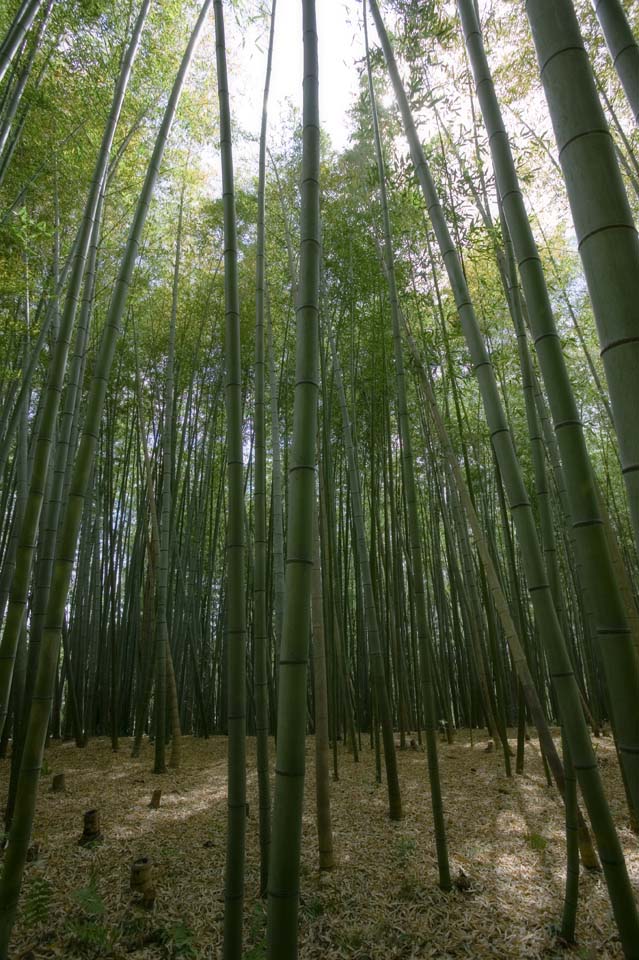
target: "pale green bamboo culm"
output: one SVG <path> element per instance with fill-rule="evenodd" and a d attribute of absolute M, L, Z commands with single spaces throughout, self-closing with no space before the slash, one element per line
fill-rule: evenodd
<path fill-rule="evenodd" d="M 592 0 L 604 36 L 616 71 L 634 115 L 635 122 L 639 125 L 639 45 L 633 33 L 620 0 Z"/>
<path fill-rule="evenodd" d="M 35 35 L 30 43 L 30 48 L 26 64 L 21 68 L 19 77 L 2 112 L 2 119 L 0 123 L 0 185 L 4 172 L 8 167 L 12 155 L 17 144 L 15 135 L 9 140 L 21 100 L 30 77 L 33 64 L 49 20 L 54 0 L 47 0 L 47 4 L 40 19 Z M 22 118 L 16 126 L 20 130 L 24 121 Z"/>
<path fill-rule="evenodd" d="M 171 658 L 168 623 L 168 588 L 171 548 L 172 480 L 174 470 L 172 427 L 175 390 L 175 342 L 184 205 L 184 184 L 181 193 L 178 217 L 167 362 L 165 374 L 162 437 L 163 460 L 161 506 L 159 525 L 159 552 L 157 570 L 157 597 L 155 663 L 155 715 L 156 725 L 154 773 L 161 774 L 166 771 L 165 757 L 167 689 L 171 683 L 174 688 L 175 681 Z M 181 739 L 176 698 L 174 694 L 170 697 L 172 722 L 172 732 L 170 765 L 173 769 L 179 766 Z"/>
<path fill-rule="evenodd" d="M 435 394 L 430 373 L 421 361 L 417 347 L 410 334 L 402 317 L 405 335 L 422 384 L 426 403 L 453 480 L 453 487 L 459 499 L 462 513 L 467 519 L 494 604 L 531 717 L 537 729 L 541 746 L 550 768 L 561 796 L 565 798 L 565 776 L 527 660 L 523 645 L 510 612 L 510 608 L 491 554 L 487 538 L 482 528 L 468 488 L 464 479 Z M 600 869 L 589 831 L 578 807 L 577 809 L 579 844 L 583 865 L 592 870 Z"/>
<path fill-rule="evenodd" d="M 335 864 L 331 816 L 329 771 L 330 755 L 326 653 L 323 608 L 324 604 L 322 574 L 320 525 L 319 516 L 322 507 L 320 495 L 313 519 L 314 558 L 312 580 L 312 646 L 315 716 L 316 819 L 317 823 L 319 862 L 319 870 L 331 870 Z"/>
<path fill-rule="evenodd" d="M 107 386 L 142 231 L 148 211 L 168 136 L 191 59 L 211 1 L 205 0 L 184 55 L 166 107 L 137 206 L 106 319 L 87 400 L 83 430 L 74 466 L 67 505 L 61 522 L 33 702 L 26 734 L 14 816 L 6 850 L 0 886 L 0 960 L 8 960 L 10 936 L 15 917 L 35 808 L 45 741 L 54 692 L 64 615 L 87 491 L 94 461 Z"/>
<path fill-rule="evenodd" d="M 61 510 L 64 497 L 64 483 L 71 465 L 80 409 L 80 402 L 86 364 L 86 352 L 94 293 L 97 257 L 104 200 L 104 190 L 102 190 L 96 212 L 85 276 L 81 309 L 74 340 L 73 353 L 68 370 L 63 407 L 57 428 L 55 458 L 49 469 L 46 504 L 40 523 L 37 560 L 35 565 L 28 654 L 27 681 L 25 687 L 22 730 L 26 727 L 37 670 L 37 666 L 45 622 Z M 11 784 L 7 806 L 7 827 L 12 814 L 21 760 L 22 740 L 21 736 L 15 740 L 12 751 Z M 70 682 L 69 690 L 72 697 L 74 686 Z M 80 744 L 84 742 L 80 734 Z"/>
<path fill-rule="evenodd" d="M 435 724 L 435 705 L 433 683 L 432 642 L 428 623 L 424 582 L 423 539 L 417 501 L 417 493 L 405 380 L 405 372 L 400 324 L 400 313 L 394 265 L 393 241 L 386 187 L 386 178 L 368 48 L 367 20 L 364 14 L 364 23 L 369 94 L 378 174 L 384 236 L 384 258 L 389 295 L 392 329 L 402 475 L 408 520 L 409 549 L 412 566 L 412 581 L 416 614 L 416 629 L 420 658 L 422 693 L 425 718 L 425 731 L 428 772 L 440 887 L 444 890 L 451 890 L 451 883 Z"/>
<path fill-rule="evenodd" d="M 318 87 L 318 57 L 315 0 L 302 0 L 304 56 L 299 288 L 296 306 L 296 358 L 292 445 L 289 460 L 289 483 L 285 609 L 280 657 L 275 786 L 268 887 L 267 956 L 270 960 L 295 960 L 297 954 L 300 856 L 305 764 L 305 744 L 307 701 L 307 671 L 313 556 L 313 512 L 315 508 L 315 482 L 319 339 L 318 322 L 320 255 L 320 225 L 319 192 L 320 141 Z"/>
<path fill-rule="evenodd" d="M 639 432 L 636 421 L 639 402 L 639 238 L 615 154 L 614 145 L 598 96 L 589 59 L 583 43 L 572 0 L 526 0 L 526 11 L 532 31 L 544 91 L 548 105 L 571 209 L 580 255 L 594 313 L 611 402 L 636 544 L 639 550 Z"/>
<path fill-rule="evenodd" d="M 143 459 L 144 474 L 151 528 L 149 542 L 149 570 L 151 583 L 157 584 L 161 550 L 160 524 L 158 518 L 145 420 L 143 411 L 136 331 L 133 323 L 133 331 L 135 355 L 136 389 L 136 404 Z M 166 649 L 167 689 L 172 736 L 171 755 L 169 763 L 171 767 L 179 766 L 181 733 L 175 674 L 168 637 L 168 624 L 165 619 L 164 625 Z M 143 717 L 147 714 L 150 685 L 148 689 L 140 698 L 132 756 L 138 757 L 142 737 Z M 159 628 L 156 621 L 156 642 Z M 182 575 L 178 558 L 178 569 Z"/>
<path fill-rule="evenodd" d="M 42 5 L 43 0 L 23 0 L 0 46 L 0 81 L 1 83 L 16 53 Z"/>
<path fill-rule="evenodd" d="M 237 239 L 232 150 L 232 134 L 222 0 L 214 0 L 217 77 L 220 118 L 220 142 L 222 173 L 224 230 L 225 363 L 226 386 L 228 511 L 226 549 L 226 572 L 227 580 L 226 613 L 228 760 L 227 833 L 223 954 L 224 960 L 241 960 L 242 951 L 246 815 L 246 634 L 245 559 L 246 555 L 242 415 L 240 320 Z"/>
<path fill-rule="evenodd" d="M 264 331 L 265 299 L 265 196 L 267 112 L 272 60 L 276 5 L 274 0 L 272 6 L 260 137 L 257 206 L 256 271 L 255 382 L 254 442 L 255 454 L 254 510 L 255 514 L 254 613 L 254 674 L 259 801 L 260 865 L 260 887 L 262 895 L 266 894 L 268 878 L 268 860 L 270 844 L 270 789 L 268 743 L 269 726 L 267 652 L 268 648 L 266 572 L 267 566 L 265 409 L 265 344 Z"/>
<path fill-rule="evenodd" d="M 244 571 L 246 550 L 244 506 L 244 464 L 242 444 L 242 379 L 240 341 L 240 309 L 237 267 L 237 236 L 233 174 L 233 149 L 231 139 L 231 118 L 224 32 L 224 14 L 221 0 L 215 0 L 213 7 L 215 15 L 215 50 L 217 66 L 217 85 L 220 108 L 220 148 L 222 163 L 222 190 L 224 198 L 224 294 L 226 329 L 224 342 L 226 377 L 226 431 L 228 506 L 226 542 L 226 624 L 228 751 L 228 809 L 224 890 L 224 960 L 242 960 L 242 917 L 244 902 L 244 857 L 246 830 L 246 605 Z"/>
<path fill-rule="evenodd" d="M 363 596 L 363 602 L 371 672 L 382 733 L 390 820 L 400 820 L 403 816 L 395 747 L 393 726 L 384 661 L 384 653 L 380 632 L 378 611 L 376 607 L 368 545 L 366 538 L 359 469 L 352 435 L 351 422 L 347 404 L 340 364 L 332 331 L 328 329 L 328 333 L 336 385 L 341 409 L 343 437 L 349 472 L 349 485 L 352 507 L 352 515 L 357 541 L 357 558 L 359 565 Z"/>

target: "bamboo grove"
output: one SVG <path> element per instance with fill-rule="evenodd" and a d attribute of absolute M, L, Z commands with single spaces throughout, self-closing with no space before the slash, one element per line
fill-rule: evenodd
<path fill-rule="evenodd" d="M 107 737 L 113 751 L 152 747 L 154 775 L 178 770 L 184 738 L 226 737 L 228 766 L 223 957 L 244 955 L 246 830 L 259 831 L 261 895 L 267 904 L 266 955 L 273 960 L 297 958 L 306 738 L 314 740 L 318 866 L 323 872 L 340 864 L 330 793 L 342 767 L 372 749 L 392 822 L 404 818 L 397 750 L 424 749 L 423 782 L 438 870 L 428 881 L 450 892 L 455 852 L 447 838 L 446 796 L 440 778 L 440 744 L 462 727 L 494 744 L 508 778 L 523 774 L 526 738 L 537 738 L 557 804 L 565 807 L 567 875 L 561 932 L 572 943 L 579 910 L 579 865 L 602 872 L 624 955 L 639 959 L 638 903 L 593 743 L 610 727 L 625 791 L 627 823 L 639 831 L 639 238 L 639 11 L 621 0 L 416 3 L 404 0 L 351 5 L 361 51 L 349 146 L 337 152 L 323 128 L 315 0 L 302 0 L 300 103 L 283 125 L 269 123 L 269 88 L 282 10 L 222 3 L 20 0 L 0 10 L 0 713 L 5 839 L 0 887 L 0 958 L 9 958 L 47 743 Z M 242 19 L 261 23 L 263 103 L 259 135 L 247 150 L 234 110 Z M 259 819 L 246 817 L 247 737 L 256 737 Z"/>

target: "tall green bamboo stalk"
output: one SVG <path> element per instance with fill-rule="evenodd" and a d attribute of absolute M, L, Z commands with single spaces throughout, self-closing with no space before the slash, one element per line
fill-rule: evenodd
<path fill-rule="evenodd" d="M 366 537 L 359 472 L 340 364 L 332 331 L 329 329 L 328 333 L 335 379 L 342 415 L 343 440 L 348 464 L 350 493 L 357 548 L 357 558 L 363 593 L 364 614 L 369 651 L 370 668 L 375 688 L 376 704 L 381 725 L 389 805 L 389 816 L 391 820 L 400 820 L 403 816 L 393 729 L 392 714 L 390 705 L 378 613 L 375 600 L 369 553 Z"/>
<path fill-rule="evenodd" d="M 324 605 L 319 514 L 322 508 L 321 495 L 318 499 L 313 521 L 314 555 L 312 582 L 312 647 L 315 714 L 316 811 L 320 870 L 331 870 L 335 864 L 330 801 L 329 764 L 328 696 L 327 683 L 326 652 L 324 624 Z"/>
<path fill-rule="evenodd" d="M 636 305 L 639 300 L 639 238 L 615 155 L 613 141 L 598 97 L 591 67 L 571 0 L 527 0 L 526 10 L 532 31 L 542 82 L 552 121 L 581 258 L 595 317 L 614 418 L 636 544 L 639 548 L 639 432 L 636 428 L 636 413 L 639 408 L 639 337 L 636 320 Z"/>
<path fill-rule="evenodd" d="M 393 242 L 386 188 L 386 178 L 368 48 L 367 20 L 364 16 L 369 94 L 378 174 L 384 236 L 384 255 L 391 313 L 401 456 L 401 465 L 407 513 L 413 590 L 416 612 L 418 643 L 419 647 L 428 767 L 440 886 L 444 891 L 451 888 L 451 882 L 439 769 L 432 670 L 433 672 L 431 640 L 427 617 L 424 578 L 422 533 L 417 504 L 417 495 L 407 402 L 397 289 L 394 265 Z"/>
<path fill-rule="evenodd" d="M 225 367 L 226 373 L 227 459 L 227 482 L 228 512 L 226 540 L 226 634 L 228 691 L 227 712 L 228 734 L 228 806 L 223 953 L 224 960 L 242 960 L 242 946 L 246 809 L 246 598 L 245 575 L 246 553 L 242 411 L 242 384 L 237 247 L 231 121 L 222 0 L 214 0 L 218 97 L 220 113 L 220 145 L 222 169 L 224 224 Z"/>
<path fill-rule="evenodd" d="M 612 61 L 633 113 L 635 121 L 639 126 L 639 46 L 635 38 L 620 0 L 591 0 L 608 47 Z"/>
<path fill-rule="evenodd" d="M 168 606 L 169 572 L 171 557 L 171 523 L 173 500 L 172 486 L 174 469 L 173 442 L 173 426 L 175 383 L 175 341 L 183 222 L 184 190 L 183 184 L 179 205 L 168 348 L 164 385 L 164 404 L 162 434 L 162 478 L 161 511 L 159 523 L 159 552 L 157 574 L 156 645 L 155 656 L 155 707 L 156 717 L 154 773 L 159 774 L 166 772 L 165 754 L 166 726 L 167 686 L 170 690 L 168 698 L 175 712 L 175 676 L 171 659 L 168 624 Z M 170 767 L 179 767 L 181 737 L 178 724 L 172 723 L 172 733 Z"/>
<path fill-rule="evenodd" d="M 266 330 L 269 371 L 269 388 L 271 423 L 272 525 L 273 605 L 273 630 L 276 658 L 278 657 L 282 634 L 285 588 L 284 549 L 282 480 L 282 470 L 280 450 L 279 389 L 275 366 L 271 317 L 267 302 Z"/>
<path fill-rule="evenodd" d="M 270 842 L 270 788 L 268 742 L 269 723 L 267 658 L 268 644 L 266 592 L 267 587 L 266 568 L 267 543 L 266 506 L 265 383 L 264 305 L 265 295 L 265 201 L 267 114 L 272 60 L 276 5 L 274 0 L 272 6 L 261 124 L 258 169 L 256 261 L 255 400 L 254 420 L 255 450 L 254 510 L 255 522 L 254 625 L 254 675 L 259 803 L 260 862 L 260 886 L 262 895 L 266 894 L 268 879 L 268 865 Z"/>
<path fill-rule="evenodd" d="M 319 175 L 320 149 L 317 30 L 314 0 L 302 0 L 304 59 L 299 288 L 296 309 L 297 342 L 292 444 L 289 463 L 286 588 L 283 632 L 280 656 L 276 773 L 268 889 L 267 954 L 269 960 L 294 960 L 297 956 L 297 921 L 299 894 L 299 868 L 305 762 L 306 688 L 313 553 L 313 513 L 315 501 L 315 481 L 319 338 L 318 324 L 320 253 Z"/>
<path fill-rule="evenodd" d="M 23 0 L 11 24 L 7 33 L 0 44 L 0 84 L 11 64 L 11 63 L 40 9 L 44 0 Z"/>

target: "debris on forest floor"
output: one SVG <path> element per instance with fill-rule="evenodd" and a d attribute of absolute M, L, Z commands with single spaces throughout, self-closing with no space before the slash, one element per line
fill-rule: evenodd
<path fill-rule="evenodd" d="M 454 889 L 449 894 L 439 890 L 425 756 L 412 750 L 397 752 L 405 818 L 397 824 L 387 818 L 385 787 L 375 784 L 375 757 L 364 740 L 358 764 L 340 747 L 340 780 L 331 784 L 336 868 L 319 876 L 314 811 L 314 743 L 308 739 L 300 914 L 300 960 L 456 960 L 463 957 L 490 960 L 585 958 L 617 960 L 622 957 L 602 875 L 582 871 L 576 947 L 566 951 L 557 940 L 564 888 L 564 816 L 556 792 L 547 785 L 536 740 L 527 742 L 525 774 L 506 780 L 501 752 L 484 755 L 485 742 L 471 746 L 466 732 L 456 732 L 455 741 L 441 750 L 442 784 Z M 17 960 L 108 958 L 112 960 L 169 960 L 174 957 L 216 960 L 221 954 L 226 817 L 226 739 L 217 736 L 206 741 L 184 738 L 181 769 L 153 775 L 151 748 L 146 744 L 139 759 L 131 759 L 127 740 L 115 755 L 108 740 L 93 740 L 81 751 L 71 742 L 48 747 L 49 764 L 66 771 L 66 792 L 53 795 L 49 783 L 41 782 L 33 841 L 39 845 L 39 858 L 28 865 L 11 956 Z M 265 903 L 259 898 L 258 818 L 247 819 L 246 959 L 264 958 Z M 639 842 L 630 830 L 611 740 L 599 740 L 596 747 L 599 758 L 606 761 L 605 782 L 635 889 L 639 888 Z M 153 864 L 154 907 L 141 911 L 131 899 L 131 864 L 144 858 Z M 102 843 L 78 845 L 78 825 L 85 813 L 99 806 Z M 258 808 L 254 740 L 249 739 L 247 800 Z M 157 788 L 162 790 L 162 806 L 150 810 L 149 794 Z"/>

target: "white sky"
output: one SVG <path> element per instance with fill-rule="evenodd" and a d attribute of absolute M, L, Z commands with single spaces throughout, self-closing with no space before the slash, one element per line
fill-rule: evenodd
<path fill-rule="evenodd" d="M 356 62 L 364 56 L 364 45 L 361 24 L 361 4 L 355 0 L 319 0 L 316 6 L 319 50 L 320 96 L 320 123 L 329 135 L 335 150 L 342 150 L 348 143 L 350 127 L 347 115 L 357 93 L 358 73 Z M 228 6 L 225 12 L 226 39 L 233 129 L 255 137 L 259 136 L 269 25 L 265 18 L 241 31 Z M 302 36 L 302 5 L 300 0 L 277 0 L 275 36 L 269 105 L 269 132 L 277 143 L 277 129 L 290 114 L 290 103 L 301 112 L 303 55 Z M 238 143 L 233 155 L 238 174 L 256 175 L 257 144 Z M 219 180 L 219 160 L 216 149 L 206 158 L 211 167 L 214 193 Z M 245 24 L 247 17 L 245 8 L 239 16 Z"/>
<path fill-rule="evenodd" d="M 359 26 L 359 11 L 362 5 L 354 0 L 319 0 L 316 6 L 319 49 L 320 95 L 320 121 L 330 135 L 336 149 L 342 149 L 348 141 L 347 114 L 357 88 L 357 73 L 354 61 L 363 55 L 363 40 Z M 277 0 L 275 38 L 269 109 L 269 120 L 276 126 L 287 98 L 301 109 L 303 52 L 302 43 L 302 5 L 300 0 Z M 260 50 L 255 44 L 256 37 L 247 36 L 243 59 L 248 83 L 247 94 L 239 105 L 238 120 L 240 124 L 259 132 L 266 54 L 267 32 L 261 37 Z"/>

